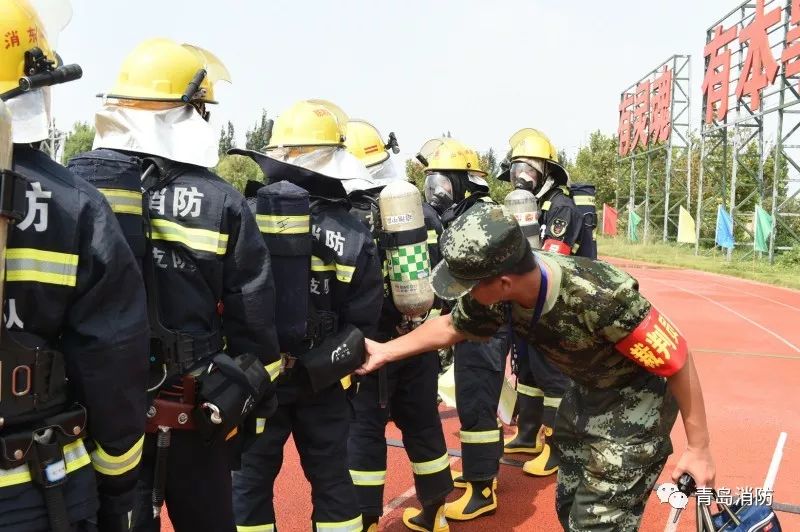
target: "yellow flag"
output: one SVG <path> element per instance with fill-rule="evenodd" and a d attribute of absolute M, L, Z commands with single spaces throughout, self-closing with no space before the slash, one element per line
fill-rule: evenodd
<path fill-rule="evenodd" d="M 683 243 L 696 243 L 696 229 L 695 222 L 689 212 L 682 206 L 680 206 L 679 214 L 678 229 L 677 241 Z"/>

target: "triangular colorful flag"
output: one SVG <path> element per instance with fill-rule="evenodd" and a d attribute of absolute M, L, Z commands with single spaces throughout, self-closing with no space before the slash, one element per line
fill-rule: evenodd
<path fill-rule="evenodd" d="M 719 204 L 716 223 L 715 244 L 723 248 L 731 249 L 734 247 L 734 243 L 732 227 L 732 221 L 729 213 L 725 210 L 723 206 Z"/>
<path fill-rule="evenodd" d="M 631 210 L 629 213 L 628 234 L 629 240 L 633 242 L 638 242 L 639 240 L 637 233 L 637 229 L 640 222 L 641 222 L 641 218 L 635 211 Z"/>
<path fill-rule="evenodd" d="M 604 203 L 603 206 L 602 234 L 616 237 L 617 233 L 618 211 L 609 205 Z"/>
<path fill-rule="evenodd" d="M 772 231 L 773 220 L 771 215 L 764 210 L 760 205 L 756 205 L 754 217 L 754 247 L 755 251 L 764 252 L 768 252 L 769 248 L 769 238 Z"/>
<path fill-rule="evenodd" d="M 678 230 L 677 239 L 678 242 L 696 244 L 696 225 L 694 220 L 688 210 L 681 206 L 680 205 L 679 212 Z"/>

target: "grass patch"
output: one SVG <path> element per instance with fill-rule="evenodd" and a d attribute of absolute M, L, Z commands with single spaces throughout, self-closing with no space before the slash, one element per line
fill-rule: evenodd
<path fill-rule="evenodd" d="M 725 253 L 718 249 L 701 249 L 700 255 L 694 256 L 694 245 L 653 243 L 649 244 L 633 244 L 623 237 L 617 238 L 598 236 L 598 254 L 607 256 L 641 261 L 728 275 L 796 289 L 800 289 L 800 267 L 798 249 L 777 257 L 775 264 L 770 265 L 766 253 L 760 259 L 756 253 L 751 253 L 748 257 L 745 251 L 735 250 L 731 262 L 727 261 Z"/>

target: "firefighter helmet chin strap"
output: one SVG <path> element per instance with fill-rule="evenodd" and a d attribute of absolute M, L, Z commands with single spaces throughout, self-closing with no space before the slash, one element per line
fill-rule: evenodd
<path fill-rule="evenodd" d="M 541 187 L 535 194 L 536 198 L 540 199 L 552 189 L 555 185 L 555 181 L 552 176 L 548 175 Z"/>
<path fill-rule="evenodd" d="M 24 76 L 20 78 L 18 87 L 10 90 L 0 96 L 3 101 L 40 88 L 64 83 L 82 78 L 82 70 L 79 65 L 73 64 L 56 66 L 56 61 L 48 59 L 40 48 L 35 47 L 25 52 Z"/>

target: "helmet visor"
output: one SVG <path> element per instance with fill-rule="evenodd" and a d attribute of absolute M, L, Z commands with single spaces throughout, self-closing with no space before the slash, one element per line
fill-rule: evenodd
<path fill-rule="evenodd" d="M 543 168 L 544 165 L 542 161 L 529 160 L 531 161 L 518 161 L 512 162 L 510 169 L 510 182 L 515 189 L 527 190 L 531 192 L 535 192 L 542 182 L 544 173 Z"/>
<path fill-rule="evenodd" d="M 453 203 L 454 199 L 453 186 L 451 181 L 445 174 L 437 172 L 431 172 L 426 175 L 424 190 L 425 201 L 438 210 L 442 211 L 450 207 Z"/>

